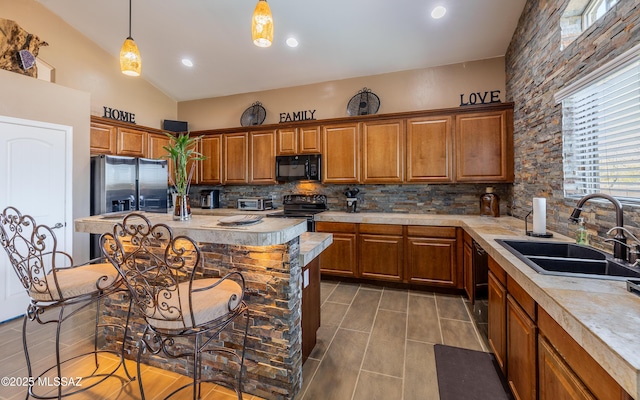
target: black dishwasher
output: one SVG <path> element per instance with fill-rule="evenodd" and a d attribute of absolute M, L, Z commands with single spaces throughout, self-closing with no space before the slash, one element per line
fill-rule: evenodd
<path fill-rule="evenodd" d="M 474 275 L 473 282 L 475 289 L 475 298 L 472 302 L 472 315 L 478 328 L 483 335 L 487 338 L 488 322 L 488 253 L 474 240 L 472 241 L 473 249 L 473 255 L 472 259 Z"/>

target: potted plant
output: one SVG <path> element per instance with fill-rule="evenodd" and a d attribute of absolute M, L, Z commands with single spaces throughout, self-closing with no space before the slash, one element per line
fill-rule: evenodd
<path fill-rule="evenodd" d="M 196 163 L 195 162 L 206 158 L 200 153 L 196 151 L 197 143 L 203 136 L 192 138 L 186 131 L 177 135 L 166 133 L 170 141 L 169 145 L 162 148 L 168 153 L 165 157 L 169 159 L 173 169 L 173 176 L 168 176 L 176 192 L 176 200 L 174 204 L 174 219 L 179 220 L 190 220 L 191 214 L 188 192 Z"/>

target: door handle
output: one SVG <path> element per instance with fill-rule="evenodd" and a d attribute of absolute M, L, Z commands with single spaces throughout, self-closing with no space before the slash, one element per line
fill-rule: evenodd
<path fill-rule="evenodd" d="M 65 226 L 66 225 L 60 222 L 56 223 L 51 229 L 57 229 L 61 228 Z"/>

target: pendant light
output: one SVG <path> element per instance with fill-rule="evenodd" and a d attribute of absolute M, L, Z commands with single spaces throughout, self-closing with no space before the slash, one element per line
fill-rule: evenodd
<path fill-rule="evenodd" d="M 271 46 L 273 39 L 273 20 L 270 8 L 266 0 L 259 0 L 254 11 L 252 19 L 252 40 L 255 45 L 261 47 L 267 47 Z"/>
<path fill-rule="evenodd" d="M 131 36 L 131 0 L 129 0 L 129 35 L 124 42 L 120 52 L 120 62 L 121 72 L 126 75 L 133 76 L 139 76 L 141 73 L 141 57 L 137 46 Z"/>

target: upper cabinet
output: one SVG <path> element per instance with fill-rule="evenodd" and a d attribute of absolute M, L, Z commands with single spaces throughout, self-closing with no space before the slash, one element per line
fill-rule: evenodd
<path fill-rule="evenodd" d="M 249 182 L 248 169 L 248 156 L 249 132 L 227 134 L 223 135 L 223 161 L 224 165 L 223 170 L 223 184 L 245 184 Z"/>
<path fill-rule="evenodd" d="M 406 146 L 407 150 L 406 163 L 406 181 L 413 183 L 426 182 L 453 182 L 453 151 L 452 128 L 452 117 L 448 116 L 435 117 L 411 118 L 407 120 Z"/>
<path fill-rule="evenodd" d="M 455 139 L 456 143 L 456 182 L 512 182 L 514 177 L 513 162 L 513 110 L 503 110 L 492 112 L 484 112 L 456 115 Z"/>
<path fill-rule="evenodd" d="M 222 168 L 223 153 L 222 134 L 206 135 L 200 141 L 200 153 L 206 158 L 199 162 L 199 178 L 201 184 L 210 184 L 214 185 L 223 183 L 222 182 L 223 177 Z"/>
<path fill-rule="evenodd" d="M 359 123 L 351 123 L 345 124 L 328 125 L 322 126 L 322 143 L 323 147 L 322 156 L 322 181 L 325 183 L 360 183 L 360 146 Z"/>
<path fill-rule="evenodd" d="M 192 132 L 212 139 L 203 146 L 204 154 L 213 151 L 210 161 L 201 162 L 200 175 L 201 183 L 214 184 L 275 184 L 275 157 L 279 155 L 321 154 L 322 182 L 326 184 L 395 184 L 428 183 L 508 183 L 514 180 L 513 129 L 513 104 L 497 104 L 389 114 L 347 117 L 321 121 L 308 121 L 285 124 Z M 92 126 L 92 150 L 113 147 L 112 136 L 116 134 L 104 126 Z M 130 131 L 128 140 L 130 151 L 137 151 L 135 136 Z M 116 141 L 118 150 L 122 146 Z"/>
<path fill-rule="evenodd" d="M 405 152 L 405 135 L 404 120 L 398 118 L 397 120 L 375 121 L 370 121 L 362 123 L 361 143 L 362 145 L 362 183 L 402 183 L 404 178 Z"/>
<path fill-rule="evenodd" d="M 249 177 L 250 183 L 257 184 L 276 184 L 275 169 L 276 139 L 276 135 L 274 130 L 264 131 L 251 132 L 249 135 L 250 147 L 249 145 L 250 173 Z"/>
<path fill-rule="evenodd" d="M 147 153 L 147 132 L 142 130 L 121 127 L 117 127 L 116 152 L 117 155 L 140 157 L 145 157 Z"/>
<path fill-rule="evenodd" d="M 321 145 L 320 126 L 309 126 L 307 127 L 289 128 L 278 129 L 276 135 L 276 142 L 277 146 L 276 153 L 278 155 L 315 154 L 322 152 Z"/>
<path fill-rule="evenodd" d="M 91 155 L 102 154 L 115 154 L 116 150 L 117 128 L 111 125 L 92 121 L 90 128 L 90 151 Z"/>

